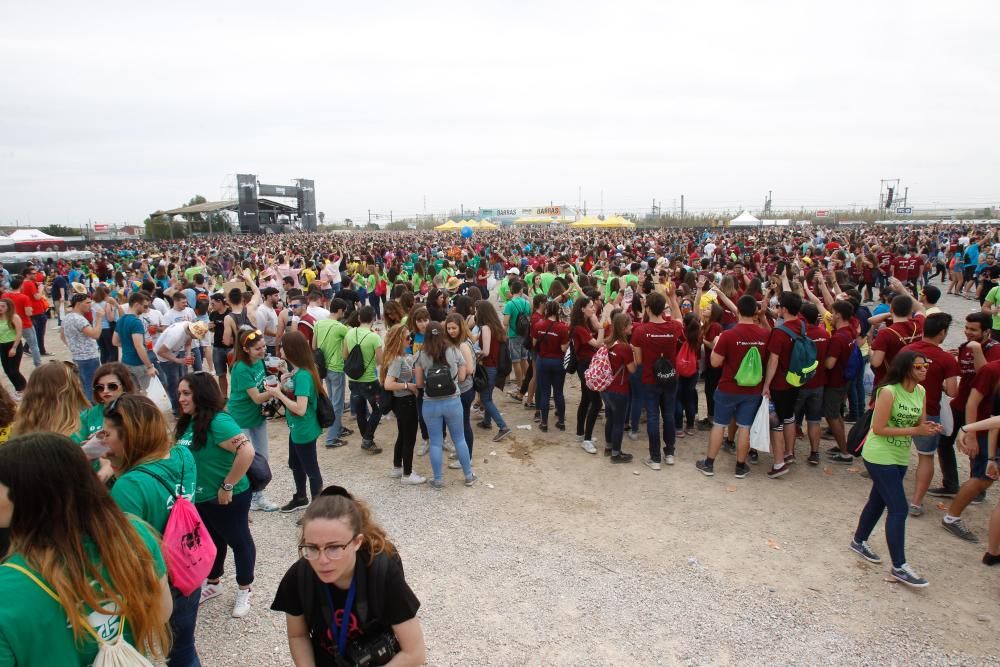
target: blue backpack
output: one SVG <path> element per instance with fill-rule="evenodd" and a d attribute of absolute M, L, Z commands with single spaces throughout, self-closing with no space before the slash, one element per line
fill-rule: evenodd
<path fill-rule="evenodd" d="M 849 358 L 843 372 L 844 379 L 849 381 L 854 379 L 859 376 L 862 371 L 864 364 L 864 360 L 860 348 L 856 343 L 856 341 L 852 341 L 852 350 Z"/>
<path fill-rule="evenodd" d="M 795 333 L 783 324 L 777 327 L 792 339 L 793 344 L 786 375 L 786 380 L 791 387 L 800 387 L 806 384 L 815 374 L 818 367 L 816 344 L 806 335 L 806 324 L 800 321 L 801 333 Z"/>

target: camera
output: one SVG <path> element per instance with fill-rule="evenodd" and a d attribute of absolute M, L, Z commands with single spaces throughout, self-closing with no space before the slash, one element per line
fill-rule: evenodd
<path fill-rule="evenodd" d="M 398 652 L 400 648 L 395 634 L 390 630 L 363 641 L 355 641 L 348 644 L 347 651 L 347 658 L 337 655 L 336 660 L 337 667 L 376 667 L 387 664 Z"/>

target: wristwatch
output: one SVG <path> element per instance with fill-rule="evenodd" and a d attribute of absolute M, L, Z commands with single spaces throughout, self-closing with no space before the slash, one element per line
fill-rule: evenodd
<path fill-rule="evenodd" d="M 229 492 L 233 491 L 235 485 L 224 482 L 221 485 L 222 490 Z"/>

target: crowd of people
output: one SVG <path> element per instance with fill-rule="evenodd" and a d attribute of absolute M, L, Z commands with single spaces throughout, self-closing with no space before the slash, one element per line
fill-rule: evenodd
<path fill-rule="evenodd" d="M 226 237 L 99 248 L 93 262 L 52 262 L 0 274 L 0 357 L 13 392 L 0 387 L 0 464 L 0 595 L 15 602 L 0 610 L 0 663 L 27 664 L 58 651 L 59 664 L 88 664 L 119 635 L 142 654 L 166 658 L 170 665 L 199 665 L 194 639 L 199 605 L 227 593 L 221 581 L 231 550 L 235 567 L 232 616 L 250 613 L 257 560 L 249 512 L 302 512 L 298 561 L 287 571 L 270 608 L 286 613 L 290 654 L 297 665 L 353 664 L 374 651 L 380 664 L 420 664 L 425 658 L 416 597 L 405 582 L 399 553 L 364 503 L 339 486 L 325 486 L 316 448 L 338 449 L 352 442 L 374 457 L 390 444 L 383 423 L 396 422 L 386 473 L 404 486 L 445 489 L 447 470 L 460 470 L 464 486 L 477 485 L 472 454 L 477 436 L 499 442 L 511 437 L 511 411 L 527 411 L 540 431 L 573 429 L 581 452 L 616 465 L 640 462 L 655 472 L 676 464 L 677 443 L 707 430 L 709 447 L 695 469 L 713 477 L 729 455 L 737 479 L 762 462 L 770 479 L 790 476 L 803 439 L 807 465 L 862 463 L 872 487 L 848 546 L 867 562 L 882 562 L 868 540 L 883 513 L 893 578 L 916 588 L 928 583 L 905 558 L 905 521 L 923 515 L 925 496 L 951 499 L 941 526 L 962 541 L 980 540 L 961 515 L 998 477 L 996 401 L 1000 379 L 1000 241 L 993 230 L 934 224 L 922 227 L 616 230 L 504 229 L 463 238 L 431 231 Z M 207 533 L 183 544 L 189 554 L 214 544 L 195 588 L 182 587 L 180 546 L 165 540 L 185 504 L 188 499 Z M 285 503 L 265 495 L 276 464 L 270 456 L 269 424 L 287 423 L 289 468 L 295 491 Z M 937 307 L 943 290 L 980 303 L 963 321 L 966 341 L 955 350 L 942 347 L 954 318 Z M 991 516 L 984 564 L 1000 563 L 1000 504 Z M 72 358 L 45 363 L 49 317 Z M 575 375 L 580 394 L 575 416 L 567 413 L 566 379 Z M 956 447 L 970 458 L 970 478 L 961 480 Z M 430 458 L 430 480 L 413 469 L 419 456 Z M 26 379 L 20 365 L 27 345 L 35 368 Z M 912 488 L 905 481 L 913 447 L 918 459 Z"/>

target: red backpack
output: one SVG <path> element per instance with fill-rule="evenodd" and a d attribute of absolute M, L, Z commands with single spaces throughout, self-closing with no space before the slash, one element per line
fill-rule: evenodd
<path fill-rule="evenodd" d="M 584 379 L 588 388 L 596 392 L 603 392 L 611 385 L 614 380 L 614 375 L 612 372 L 608 355 L 608 348 L 604 346 L 600 346 L 596 351 L 587 369 L 584 373 Z"/>
<path fill-rule="evenodd" d="M 698 365 L 698 358 L 693 348 L 685 341 L 681 346 L 676 359 L 675 367 L 677 372 L 680 377 L 692 377 L 697 373 Z"/>

